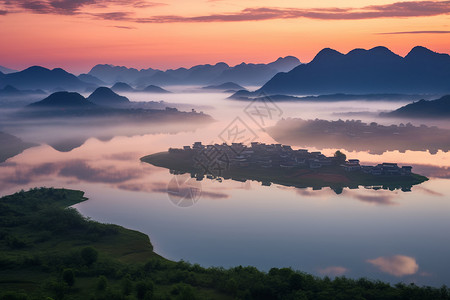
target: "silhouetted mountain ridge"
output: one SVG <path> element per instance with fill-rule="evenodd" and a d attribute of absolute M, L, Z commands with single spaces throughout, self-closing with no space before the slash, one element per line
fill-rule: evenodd
<path fill-rule="evenodd" d="M 278 73 L 260 89 L 268 94 L 316 94 L 357 93 L 365 94 L 374 93 L 445 93 L 450 92 L 450 56 L 446 54 L 440 54 L 419 46 L 414 48 L 404 58 L 394 53 L 385 47 L 376 47 L 368 50 L 360 49 L 355 49 L 345 54 L 329 48 L 322 49 L 310 63 L 301 65 L 286 73 Z"/>
<path fill-rule="evenodd" d="M 119 106 L 130 103 L 129 99 L 127 97 L 121 96 L 116 93 L 110 89 L 106 87 L 98 87 L 87 99 L 87 100 L 95 104 L 109 106 Z"/>
<path fill-rule="evenodd" d="M 167 93 L 171 93 L 171 92 L 160 87 L 155 85 L 150 85 L 143 89 L 144 92 L 153 93 L 160 93 L 162 94 Z"/>
<path fill-rule="evenodd" d="M 389 113 L 385 113 L 381 114 L 382 116 L 395 117 L 418 118 L 450 118 L 450 95 L 446 95 L 439 99 L 433 100 L 422 100 L 409 104 Z"/>
<path fill-rule="evenodd" d="M 245 90 L 245 88 L 233 82 L 227 82 L 217 85 L 211 85 L 203 87 L 203 89 L 210 90 L 219 90 L 223 91 L 234 90 L 236 91 Z"/>
<path fill-rule="evenodd" d="M 20 90 L 11 85 L 7 85 L 2 89 L 0 89 L 0 96 L 9 97 L 16 97 L 28 95 L 44 95 L 45 93 L 44 91 L 40 90 Z"/>
<path fill-rule="evenodd" d="M 147 69 L 139 70 L 131 68 L 112 66 L 114 65 L 97 65 L 88 73 L 106 82 L 113 84 L 119 81 L 134 85 L 139 88 L 143 88 L 149 84 L 156 85 L 200 85 L 219 84 L 225 82 L 232 81 L 244 85 L 260 85 L 264 83 L 279 72 L 288 71 L 300 64 L 299 60 L 293 56 L 279 57 L 276 61 L 266 64 L 252 64 L 242 63 L 232 67 L 222 61 L 214 65 L 210 64 L 197 65 L 190 68 L 183 68 L 171 69 L 164 71 L 153 69 Z"/>
<path fill-rule="evenodd" d="M 128 83 L 134 82 L 139 78 L 147 76 L 152 76 L 159 70 L 155 70 L 151 68 L 147 69 L 138 70 L 134 68 L 129 68 L 122 66 L 115 66 L 108 64 L 100 64 L 95 66 L 90 70 L 88 74 L 94 76 L 99 79 L 107 83 L 112 84 L 123 81 L 129 81 Z"/>
<path fill-rule="evenodd" d="M 116 82 L 111 88 L 113 91 L 118 92 L 133 92 L 135 91 L 133 87 L 132 88 L 129 84 L 122 82 Z"/>
<path fill-rule="evenodd" d="M 97 85 L 101 86 L 105 86 L 106 84 L 105 82 L 101 80 L 94 76 L 87 74 L 81 74 L 77 77 L 82 81 L 88 83 Z"/>
<path fill-rule="evenodd" d="M 81 108 L 92 107 L 97 106 L 89 101 L 78 93 L 74 92 L 57 92 L 52 94 L 46 98 L 40 101 L 28 105 L 28 107 L 35 108 Z"/>
<path fill-rule="evenodd" d="M 0 73 L 5 74 L 17 72 L 17 70 L 15 70 L 2 66 L 0 66 Z"/>
<path fill-rule="evenodd" d="M 22 71 L 14 73 L 6 74 L 0 79 L 0 87 L 8 85 L 11 85 L 19 89 L 43 89 L 51 91 L 52 90 L 59 89 L 79 91 L 83 91 L 87 88 L 92 87 L 93 85 L 82 81 L 72 74 L 71 74 L 60 68 L 56 68 L 52 70 L 38 66 L 33 66 Z"/>

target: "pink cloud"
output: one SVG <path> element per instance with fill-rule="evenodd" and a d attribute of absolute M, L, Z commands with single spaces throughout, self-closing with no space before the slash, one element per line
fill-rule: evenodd
<path fill-rule="evenodd" d="M 407 275 L 412 275 L 417 273 L 419 269 L 419 266 L 416 261 L 415 258 L 407 256 L 401 255 L 396 255 L 388 257 L 380 257 L 373 259 L 366 260 L 371 264 L 383 272 L 397 277 L 401 277 Z"/>
<path fill-rule="evenodd" d="M 163 23 L 186 22 L 226 22 L 255 21 L 279 19 L 289 19 L 304 18 L 326 20 L 353 20 L 385 18 L 421 17 L 430 16 L 445 15 L 450 13 L 450 1 L 408 1 L 382 5 L 373 5 L 360 8 L 338 8 L 334 7 L 326 8 L 310 8 L 306 9 L 292 8 L 277 8 L 271 7 L 249 8 L 244 9 L 238 12 L 188 17 L 173 15 L 148 17 L 136 19 L 137 22 L 146 23 Z"/>
<path fill-rule="evenodd" d="M 335 7 L 321 8 L 290 8 L 266 7 L 246 8 L 237 12 L 223 13 L 195 16 L 171 15 L 152 16 L 141 18 L 133 17 L 133 13 L 121 11 L 112 13 L 92 14 L 83 10 L 83 8 L 94 7 L 100 8 L 115 5 L 137 8 L 162 6 L 167 4 L 163 3 L 134 0 L 129 1 L 121 0 L 22 0 L 15 1 L 7 0 L 0 0 L 0 4 L 6 9 L 16 9 L 29 11 L 33 13 L 48 14 L 79 14 L 83 13 L 100 19 L 117 20 L 141 23 L 181 23 L 226 22 L 256 21 L 280 19 L 292 19 L 303 18 L 325 20 L 360 20 L 365 19 L 388 18 L 422 17 L 444 15 L 450 14 L 450 1 L 408 1 L 382 5 L 373 5 L 356 8 L 339 8 Z"/>
<path fill-rule="evenodd" d="M 344 267 L 338 266 L 331 266 L 329 267 L 328 267 L 321 269 L 318 270 L 319 274 L 329 276 L 341 276 L 348 272 L 348 269 Z"/>

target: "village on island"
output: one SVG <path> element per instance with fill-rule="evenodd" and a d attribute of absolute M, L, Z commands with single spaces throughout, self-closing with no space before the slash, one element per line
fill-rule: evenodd
<path fill-rule="evenodd" d="M 248 168 L 246 169 L 259 168 L 267 169 L 276 168 L 289 169 L 300 168 L 319 169 L 325 167 L 337 166 L 347 172 L 358 171 L 376 176 L 406 176 L 412 174 L 412 166 L 406 166 L 399 167 L 397 163 L 384 163 L 372 166 L 361 165 L 359 159 L 346 159 L 345 155 L 338 150 L 333 157 L 328 157 L 320 152 L 310 152 L 304 149 L 293 150 L 291 146 L 279 144 L 268 144 L 252 142 L 250 148 L 241 143 L 204 145 L 200 142 L 196 142 L 191 146 L 185 146 L 181 149 L 170 148 L 168 153 L 179 153 L 183 152 L 192 154 L 194 159 L 197 163 L 206 167 L 211 167 L 207 170 L 213 171 L 214 167 L 237 168 Z"/>
<path fill-rule="evenodd" d="M 265 185 L 277 184 L 302 188 L 322 189 L 328 187 L 341 194 L 343 188 L 357 188 L 382 189 L 410 191 L 413 186 L 428 180 L 426 177 L 412 173 L 412 166 L 400 166 L 395 163 L 384 163 L 373 166 L 361 165 L 359 159 L 347 159 L 345 154 L 337 150 L 333 156 L 328 157 L 320 152 L 310 152 L 305 149 L 294 150 L 291 146 L 279 144 L 268 144 L 253 142 L 248 146 L 241 143 L 204 145 L 200 142 L 196 142 L 191 146 L 185 146 L 181 148 L 171 148 L 166 152 L 155 153 L 141 158 L 141 161 L 169 169 L 172 175 L 190 174 L 191 178 L 200 181 L 206 178 L 219 181 L 231 179 L 231 180 L 244 182 L 248 180 L 258 181 Z"/>

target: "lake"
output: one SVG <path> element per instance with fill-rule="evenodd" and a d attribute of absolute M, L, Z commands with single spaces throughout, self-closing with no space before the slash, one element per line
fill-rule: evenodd
<path fill-rule="evenodd" d="M 192 92 L 192 88 L 176 87 L 177 93 L 164 95 L 138 94 L 124 94 L 134 101 L 163 101 L 190 104 L 211 115 L 217 122 L 198 127 L 154 125 L 137 127 L 122 124 L 97 132 L 79 125 L 71 128 L 50 124 L 39 126 L 12 126 L 4 130 L 27 141 L 41 143 L 39 147 L 34 147 L 0 164 L 0 194 L 5 195 L 36 186 L 61 187 L 84 190 L 90 200 L 75 206 L 82 214 L 98 221 L 117 224 L 144 232 L 149 235 L 156 252 L 169 259 L 187 261 L 205 266 L 224 266 L 251 265 L 267 271 L 272 267 L 290 267 L 321 276 L 332 276 L 364 277 L 392 282 L 412 282 L 422 285 L 450 285 L 450 241 L 448 234 L 450 227 L 450 154 L 440 151 L 432 155 L 427 151 L 388 151 L 381 154 L 372 154 L 367 151 L 351 152 L 342 149 L 348 156 L 369 164 L 392 162 L 414 166 L 413 172 L 430 177 L 429 181 L 413 187 L 411 192 L 365 189 L 345 189 L 341 195 L 330 189 L 314 190 L 310 188 L 300 189 L 276 185 L 264 186 L 258 182 L 219 181 L 206 179 L 199 182 L 186 182 L 194 185 L 197 192 L 191 206 L 181 207 L 174 201 L 169 184 L 182 183 L 189 178 L 170 174 L 168 170 L 140 162 L 139 157 L 200 141 L 204 144 L 255 140 L 267 143 L 277 143 L 264 129 L 282 118 L 297 117 L 308 119 L 355 119 L 389 125 L 409 121 L 377 118 L 377 112 L 399 108 L 405 103 L 384 101 L 365 101 L 302 103 L 281 102 L 267 106 L 225 99 L 228 94 Z M 426 124 L 449 128 L 450 124 L 436 121 L 415 121 L 414 125 Z M 82 137 L 68 147 L 55 147 L 81 133 Z M 332 155 L 337 149 L 320 149 L 325 155 Z M 257 115 L 249 113 L 256 108 L 265 114 Z M 319 150 L 311 145 L 305 148 L 311 151 Z"/>

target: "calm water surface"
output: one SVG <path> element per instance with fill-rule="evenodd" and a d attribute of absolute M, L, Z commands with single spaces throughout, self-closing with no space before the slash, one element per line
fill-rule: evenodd
<path fill-rule="evenodd" d="M 293 188 L 274 185 L 268 187 L 252 181 L 245 182 L 204 180 L 200 182 L 202 193 L 194 206 L 183 208 L 172 203 L 166 189 L 173 177 L 168 170 L 141 163 L 139 157 L 200 141 L 204 143 L 220 142 L 230 123 L 238 118 L 256 135 L 259 142 L 276 143 L 245 111 L 248 103 L 225 100 L 225 94 L 194 93 L 179 87 L 179 93 L 157 97 L 143 94 L 126 95 L 135 101 L 161 100 L 195 105 L 213 116 L 218 122 L 192 130 L 184 126 L 147 126 L 135 128 L 123 124 L 98 132 L 79 127 L 69 128 L 51 126 L 15 127 L 8 131 L 28 141 L 41 142 L 41 146 L 32 148 L 0 165 L 0 194 L 5 195 L 34 186 L 52 186 L 84 190 L 90 200 L 75 206 L 81 213 L 99 221 L 119 224 L 148 234 L 157 253 L 174 260 L 184 260 L 206 266 L 221 266 L 252 265 L 264 270 L 274 267 L 290 267 L 318 275 L 358 277 L 362 276 L 394 282 L 404 281 L 437 286 L 450 283 L 450 169 L 450 155 L 441 151 L 433 155 L 426 151 L 386 152 L 381 155 L 374 155 L 367 152 L 346 152 L 348 157 L 372 164 L 388 161 L 413 165 L 416 172 L 430 177 L 430 181 L 414 187 L 411 192 L 359 189 L 346 189 L 339 195 L 329 189 L 318 190 Z M 321 118 L 333 120 L 346 118 L 338 114 L 349 112 L 363 112 L 350 118 L 389 124 L 394 121 L 377 119 L 376 112 L 397 108 L 404 104 L 396 102 L 338 102 L 334 103 L 276 103 L 280 111 L 264 121 L 266 127 L 283 117 Z M 48 145 L 80 132 L 84 134 L 79 142 L 80 146 L 70 151 L 61 152 Z M 337 149 L 322 149 L 323 153 L 330 155 Z M 432 123 L 447 128 L 445 123 Z M 312 144 L 308 149 L 315 150 Z"/>

